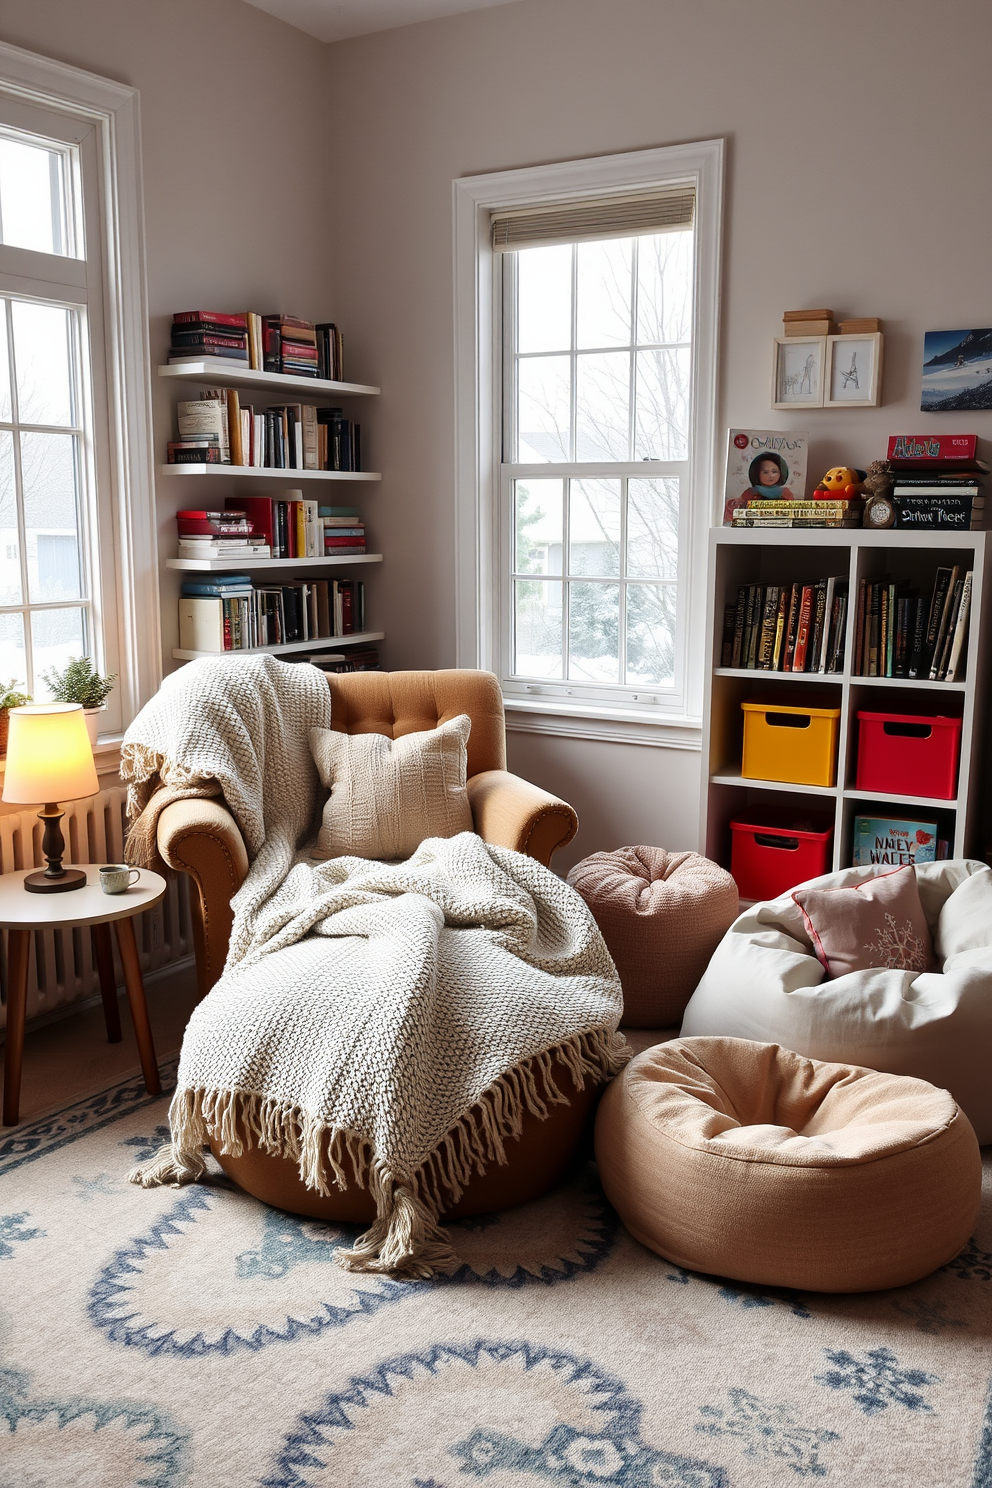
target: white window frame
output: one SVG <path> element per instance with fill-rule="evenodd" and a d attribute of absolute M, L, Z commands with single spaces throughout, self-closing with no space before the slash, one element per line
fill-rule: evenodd
<path fill-rule="evenodd" d="M 98 404 L 106 397 L 107 452 L 96 468 L 104 528 L 100 542 L 106 556 L 92 567 L 103 592 L 92 596 L 95 616 L 100 617 L 110 585 L 114 591 L 108 613 L 116 612 L 116 636 L 106 637 L 108 654 L 117 654 L 120 676 L 117 686 L 124 728 L 158 687 L 162 678 L 148 334 L 138 102 L 137 90 L 0 42 L 0 97 L 93 128 L 91 198 L 97 206 L 85 228 L 100 246 L 102 315 L 91 317 L 88 327 Z M 27 293 L 37 295 L 37 280 L 54 275 L 71 284 L 72 266 L 78 262 L 0 245 L 0 269 L 15 293 L 19 276 Z"/>
<path fill-rule="evenodd" d="M 563 700 L 561 684 L 505 698 L 509 726 L 524 730 L 699 749 L 703 694 L 707 531 L 719 512 L 715 480 L 718 307 L 725 142 L 716 140 L 463 178 L 453 182 L 454 214 L 455 426 L 456 643 L 458 665 L 497 670 L 502 607 L 500 488 L 503 386 L 500 256 L 490 248 L 490 217 L 494 211 L 646 190 L 692 181 L 695 189 L 695 256 L 690 461 L 685 520 L 686 582 L 678 603 L 685 618 L 684 689 L 675 706 Z M 569 470 L 549 463 L 540 472 L 550 479 Z"/>

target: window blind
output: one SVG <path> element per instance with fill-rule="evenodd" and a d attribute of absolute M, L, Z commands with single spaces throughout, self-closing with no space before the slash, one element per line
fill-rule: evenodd
<path fill-rule="evenodd" d="M 527 247 L 547 246 L 558 243 L 641 235 L 688 228 L 694 224 L 695 187 L 690 184 L 642 193 L 493 212 L 491 220 L 491 239 L 494 252 L 508 252 Z"/>

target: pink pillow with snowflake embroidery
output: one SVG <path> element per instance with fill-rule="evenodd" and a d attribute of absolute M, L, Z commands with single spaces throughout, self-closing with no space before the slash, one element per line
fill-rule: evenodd
<path fill-rule="evenodd" d="M 833 889 L 799 889 L 791 896 L 803 914 L 807 930 L 817 956 L 832 979 L 852 972 L 880 968 L 919 973 L 930 970 L 934 963 L 933 943 L 920 900 L 914 868 L 910 865 L 868 879 L 856 886 Z"/>

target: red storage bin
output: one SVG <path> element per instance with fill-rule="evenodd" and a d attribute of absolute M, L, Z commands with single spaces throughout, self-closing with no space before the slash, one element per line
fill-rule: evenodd
<path fill-rule="evenodd" d="M 759 807 L 742 813 L 730 823 L 732 837 L 731 872 L 742 899 L 756 900 L 774 898 L 805 881 L 830 871 L 833 818 L 829 813 L 791 811 L 785 808 Z"/>
<path fill-rule="evenodd" d="M 961 717 L 898 714 L 858 711 L 859 732 L 856 789 L 893 795 L 953 799 L 956 794 L 962 723 Z"/>

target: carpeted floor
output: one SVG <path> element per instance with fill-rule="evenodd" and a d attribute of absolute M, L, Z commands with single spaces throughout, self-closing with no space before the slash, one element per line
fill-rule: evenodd
<path fill-rule="evenodd" d="M 441 1282 L 406 1284 L 348 1274 L 333 1263 L 345 1233 L 265 1209 L 217 1177 L 207 1186 L 146 1191 L 127 1185 L 126 1170 L 163 1138 L 167 1100 L 151 1102 L 132 1079 L 50 1117 L 0 1135 L 0 1488 L 452 1488 L 484 1481 L 488 1488 L 766 1488 L 815 1477 L 846 1488 L 992 1488 L 992 1191 L 976 1238 L 955 1262 L 922 1284 L 886 1294 L 834 1297 L 763 1291 L 682 1272 L 630 1240 L 601 1196 L 593 1168 L 539 1204 L 454 1227 L 463 1267 Z"/>

